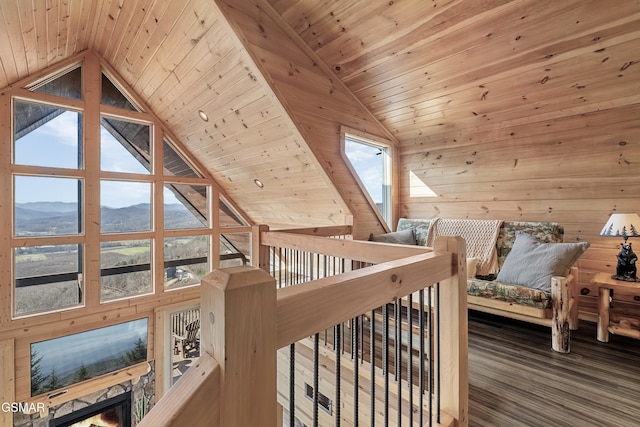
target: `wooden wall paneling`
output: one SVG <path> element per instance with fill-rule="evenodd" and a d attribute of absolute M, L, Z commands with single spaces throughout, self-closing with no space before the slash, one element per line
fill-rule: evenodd
<path fill-rule="evenodd" d="M 132 42 L 137 43 L 144 32 L 143 22 L 144 24 L 153 10 L 154 0 L 137 0 L 136 6 L 133 10 L 130 15 L 123 13 L 120 14 L 120 20 L 128 16 L 129 20 L 121 31 L 116 32 L 121 38 L 119 41 L 117 38 L 112 40 L 109 47 L 113 44 L 113 48 L 101 53 L 115 69 L 121 70 L 127 63 L 127 57 L 129 53 Z M 127 3 L 133 3 L 131 0 Z M 130 83 L 134 80 L 128 80 Z"/>
<path fill-rule="evenodd" d="M 156 2 L 153 7 L 149 9 L 150 13 L 146 14 L 137 35 L 136 43 L 131 46 L 124 58 L 124 63 L 120 64 L 112 64 L 128 82 L 136 82 L 144 75 L 142 71 L 147 67 L 153 55 L 164 40 L 171 27 L 173 20 L 172 16 L 178 16 L 180 12 L 186 3 L 180 2 Z M 133 84 L 134 89 L 137 86 Z"/>
<path fill-rule="evenodd" d="M 23 43 L 27 64 L 27 74 L 30 74 L 39 69 L 38 65 L 37 44 L 37 38 L 36 31 L 34 31 L 35 23 L 33 10 L 31 4 L 24 2 L 16 2 L 17 4 L 20 27 L 26 29 L 30 29 L 32 31 L 22 32 Z"/>
<path fill-rule="evenodd" d="M 107 45 L 114 37 L 117 37 L 115 32 L 120 26 L 117 24 L 127 20 L 124 13 L 129 10 L 125 10 L 126 2 L 114 1 L 107 0 L 102 2 L 101 7 L 96 9 L 97 13 L 95 23 L 92 29 L 91 34 L 90 45 L 100 52 L 105 52 Z M 119 18 L 123 13 L 123 19 Z"/>
<path fill-rule="evenodd" d="M 29 69 L 25 41 L 22 36 L 20 16 L 18 8 L 13 6 L 9 7 L 0 5 L 0 10 L 4 19 L 3 25 L 5 29 L 1 30 L 4 42 L 6 46 L 11 48 L 13 54 L 14 64 L 6 64 L 8 70 L 12 70 L 15 66 L 15 79 L 26 77 Z M 5 66 L 4 61 L 2 66 Z"/>
<path fill-rule="evenodd" d="M 237 70 L 236 52 L 228 36 L 220 23 L 216 20 L 216 25 L 207 34 L 207 38 L 198 42 L 176 66 L 172 73 L 169 73 L 164 81 L 156 87 L 146 87 L 141 90 L 148 98 L 149 103 L 156 106 L 155 112 L 161 117 L 167 116 L 166 109 L 172 106 L 171 99 L 180 98 L 189 103 L 197 102 L 195 98 L 204 96 L 206 101 L 211 101 L 214 96 L 232 86 L 229 75 L 234 71 L 242 75 L 246 74 L 246 70 Z M 180 107 L 173 106 L 172 112 L 176 114 L 185 114 Z M 211 58 L 206 67 L 202 67 L 202 60 L 203 56 Z M 198 104 L 207 104 L 199 100 Z M 203 95 L 204 88 L 208 91 Z"/>
<path fill-rule="evenodd" d="M 144 11 L 148 10 L 151 0 L 132 0 L 119 3 L 119 9 L 117 15 L 117 19 L 114 19 L 113 30 L 108 37 L 103 37 L 99 43 L 94 44 L 99 52 L 101 52 L 104 58 L 114 59 L 123 45 L 123 41 L 127 38 L 129 33 L 140 29 L 139 25 L 144 17 Z"/>
<path fill-rule="evenodd" d="M 173 24 L 173 28 L 180 28 L 184 31 L 170 31 L 154 55 L 145 72 L 145 83 L 139 85 L 142 89 L 139 94 L 146 96 L 150 95 L 148 88 L 155 89 L 166 79 L 168 75 L 174 72 L 182 62 L 196 47 L 208 32 L 219 26 L 216 19 L 208 5 L 200 1 L 193 1 L 185 4 L 185 8 Z M 190 46 L 189 50 L 184 46 Z M 181 79 L 179 74 L 176 78 Z"/>
<path fill-rule="evenodd" d="M 524 137 L 536 142 L 542 137 L 559 132 L 586 132 L 585 128 L 589 125 L 591 132 L 596 132 L 603 125 L 620 123 L 619 110 L 615 107 L 624 107 L 629 117 L 640 112 L 640 105 L 631 98 L 623 98 L 620 104 L 606 104 L 606 108 L 601 108 L 597 111 L 569 109 L 565 115 L 558 115 L 552 116 L 548 114 L 538 115 L 517 120 L 511 120 L 498 127 L 490 124 L 450 130 L 446 129 L 431 133 L 419 139 L 413 139 L 404 144 L 401 149 L 401 155 L 426 154 L 438 149 L 447 149 L 467 147 L 471 151 L 476 149 L 479 141 L 489 144 L 495 143 L 500 146 L 507 144 L 512 144 Z"/>
<path fill-rule="evenodd" d="M 577 35 L 570 33 L 576 40 L 565 40 L 564 35 L 558 42 L 556 32 L 551 29 L 560 25 L 555 17 L 545 23 L 538 19 L 533 23 L 531 36 L 521 37 L 521 41 L 525 41 L 535 47 L 522 52 L 513 50 L 508 40 L 496 40 L 494 33 L 483 42 L 474 44 L 467 52 L 447 56 L 447 52 L 456 51 L 444 41 L 441 47 L 446 52 L 439 53 L 436 46 L 427 44 L 432 50 L 428 58 L 438 58 L 438 61 L 416 68 L 403 77 L 417 80 L 424 84 L 419 87 L 411 87 L 405 92 L 399 93 L 393 88 L 394 80 L 390 78 L 368 88 L 365 93 L 357 93 L 368 101 L 373 97 L 367 104 L 375 111 L 379 109 L 373 107 L 395 94 L 394 107 L 407 105 L 403 100 L 411 96 L 437 98 L 462 88 L 476 88 L 480 85 L 486 85 L 490 92 L 494 96 L 503 92 L 491 91 L 492 83 L 500 87 L 502 83 L 526 72 L 541 72 L 559 62 L 575 59 L 583 60 L 590 55 L 594 58 L 604 59 L 608 53 L 601 50 L 620 42 L 620 37 L 616 37 L 619 30 L 601 30 L 597 36 L 589 32 L 594 31 L 591 27 Z M 464 63 L 468 65 L 456 73 L 451 73 L 452 66 L 457 56 L 464 56 Z M 487 26 L 484 22 L 470 33 L 484 36 L 487 31 Z M 538 25 L 548 25 L 547 32 L 539 31 Z M 511 86 L 519 89 L 521 85 L 529 80 L 520 79 L 517 86 Z M 538 83 L 544 75 L 531 80 Z M 629 29 L 633 28 L 633 21 L 628 23 Z M 426 69 L 429 80 L 424 79 Z M 465 26 L 465 32 L 473 30 Z M 503 93 L 509 94 L 514 91 L 510 90 Z M 501 23 L 501 28 L 509 24 Z M 537 41 L 535 37 L 545 37 Z M 484 92 L 478 89 L 478 95 Z"/>
<path fill-rule="evenodd" d="M 50 64 L 47 55 L 47 49 L 48 39 L 45 33 L 47 26 L 47 9 L 44 1 L 35 4 L 32 11 L 34 18 L 33 32 L 36 36 L 36 43 L 34 46 L 38 64 L 38 69 L 42 69 L 48 67 Z"/>
<path fill-rule="evenodd" d="M 560 38 L 555 26 L 570 23 L 575 25 L 576 13 L 573 9 L 585 3 L 574 0 L 560 3 L 544 2 L 529 2 L 521 8 L 514 8 L 504 2 L 495 2 L 490 6 L 473 2 L 462 2 L 444 12 L 442 18 L 447 20 L 447 26 L 438 26 L 427 20 L 419 30 L 406 36 L 404 40 L 390 36 L 383 48 L 376 49 L 375 56 L 367 60 L 366 76 L 357 68 L 351 70 L 348 63 L 341 64 L 342 71 L 340 75 L 357 95 L 365 87 L 371 87 L 371 79 L 380 84 L 391 84 L 397 77 L 426 79 L 419 77 L 420 71 L 428 71 L 430 77 L 426 82 L 425 91 L 429 92 L 444 86 L 455 87 L 453 79 L 462 79 L 466 83 L 478 76 L 477 70 L 486 67 L 498 67 L 504 70 L 516 68 L 528 62 L 517 58 L 528 52 L 535 42 L 541 44 L 554 42 Z M 383 56 L 391 54 L 402 62 L 396 67 L 389 67 Z M 581 23 L 572 33 L 576 32 L 585 27 L 584 31 L 594 29 L 582 23 L 587 18 L 582 18 Z M 462 59 L 467 67 L 457 67 L 452 73 L 452 65 Z M 372 52 L 360 52 L 360 56 Z M 358 61 L 352 62 L 362 67 Z M 425 56 L 429 62 L 425 65 Z M 551 26 L 553 31 L 547 31 Z"/>
<path fill-rule="evenodd" d="M 0 340 L 0 403 L 4 404 L 16 402 L 15 383 L 14 347 L 14 340 L 12 339 Z M 0 425 L 5 426 L 13 426 L 13 413 L 3 409 L 0 413 Z"/>

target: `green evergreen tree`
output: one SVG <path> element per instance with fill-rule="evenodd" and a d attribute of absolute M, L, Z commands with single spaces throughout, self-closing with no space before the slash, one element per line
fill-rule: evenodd
<path fill-rule="evenodd" d="M 43 374 L 40 364 L 42 360 L 43 356 L 40 356 L 37 352 L 32 350 L 31 355 L 30 361 L 31 375 L 31 395 L 34 396 L 40 393 L 43 385 L 48 378 L 48 376 Z"/>
<path fill-rule="evenodd" d="M 55 372 L 55 368 L 52 368 L 50 373 L 48 377 L 48 381 L 44 386 L 42 391 L 52 391 L 57 389 L 63 386 L 59 378 L 56 374 Z"/>
<path fill-rule="evenodd" d="M 126 365 L 129 366 L 147 360 L 147 346 L 140 337 L 136 343 L 134 349 L 126 353 Z"/>
<path fill-rule="evenodd" d="M 85 364 L 81 364 L 80 368 L 76 371 L 74 378 L 74 382 L 80 382 L 85 380 L 91 378 L 87 369 L 84 365 Z"/>

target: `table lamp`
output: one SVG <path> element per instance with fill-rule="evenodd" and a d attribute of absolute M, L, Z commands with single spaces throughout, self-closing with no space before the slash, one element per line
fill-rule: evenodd
<path fill-rule="evenodd" d="M 620 253 L 617 256 L 617 261 L 616 274 L 612 276 L 613 279 L 634 282 L 638 281 L 636 274 L 637 273 L 636 262 L 638 258 L 632 249 L 631 244 L 627 241 L 629 237 L 640 237 L 640 216 L 636 213 L 613 213 L 599 234 L 603 236 L 624 237 Z"/>

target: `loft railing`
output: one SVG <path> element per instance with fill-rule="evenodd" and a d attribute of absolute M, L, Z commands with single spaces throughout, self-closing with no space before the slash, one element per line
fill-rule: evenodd
<path fill-rule="evenodd" d="M 331 425 L 468 425 L 467 326 L 464 270 L 466 262 L 464 241 L 458 238 L 438 238 L 433 249 L 408 246 L 398 246 L 325 237 L 324 229 L 311 229 L 312 237 L 300 232 L 271 232 L 263 227 L 254 232 L 254 250 L 262 248 L 256 262 L 263 268 L 237 267 L 213 271 L 202 281 L 202 356 L 170 390 L 144 419 L 140 426 L 197 425 L 237 426 L 251 425 L 274 426 L 283 424 L 283 412 L 315 425 L 327 425 L 324 406 L 333 409 Z M 322 390 L 325 384 L 332 384 L 332 397 Z M 333 374 L 330 378 L 323 369 L 332 365 Z M 291 364 L 292 356 L 303 365 Z M 331 236 L 345 234 L 329 230 Z"/>

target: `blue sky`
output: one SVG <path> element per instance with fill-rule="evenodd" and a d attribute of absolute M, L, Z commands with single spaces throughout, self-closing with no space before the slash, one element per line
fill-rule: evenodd
<path fill-rule="evenodd" d="M 15 162 L 19 164 L 61 168 L 76 169 L 79 146 L 78 135 L 78 113 L 67 111 L 17 141 L 15 153 Z M 24 203 L 41 201 L 77 203 L 77 180 L 65 178 L 35 178 L 19 177 L 16 181 L 16 203 Z M 370 145 L 359 143 L 347 143 L 345 147 L 348 157 L 374 202 L 378 203 L 382 202 L 383 156 L 377 154 L 381 150 Z M 115 208 L 150 202 L 150 185 L 145 183 L 132 183 L 111 181 L 101 184 L 101 205 Z M 109 132 L 101 128 L 101 169 L 105 171 L 147 174 L 148 172 L 135 158 L 131 156 Z M 178 202 L 171 192 L 165 191 L 165 202 L 169 204 Z"/>
<path fill-rule="evenodd" d="M 375 203 L 382 203 L 383 161 L 383 156 L 377 154 L 381 150 L 372 146 L 356 142 L 350 142 L 348 139 L 345 145 L 345 151 L 352 165 L 356 171 L 360 179 Z"/>
<path fill-rule="evenodd" d="M 61 168 L 76 169 L 79 146 L 78 135 L 78 113 L 67 111 L 17 141 L 15 153 L 15 162 L 19 164 Z M 16 203 L 23 203 L 39 201 L 64 202 L 77 203 L 77 180 L 66 178 L 52 178 L 18 177 L 16 181 Z M 104 182 L 101 188 L 101 205 L 115 208 L 124 207 L 142 203 L 150 203 L 150 185 L 145 183 L 112 182 Z M 106 171 L 148 174 L 147 170 L 116 141 L 109 132 L 101 128 L 101 169 Z M 179 203 L 171 192 L 165 192 L 165 203 Z"/>

